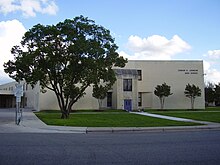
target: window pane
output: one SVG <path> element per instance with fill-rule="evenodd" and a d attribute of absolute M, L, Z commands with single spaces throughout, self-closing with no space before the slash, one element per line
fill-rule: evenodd
<path fill-rule="evenodd" d="M 142 93 L 139 92 L 138 95 L 138 106 L 142 106 Z"/>
<path fill-rule="evenodd" d="M 107 107 L 112 107 L 112 92 L 108 92 L 107 95 Z"/>
<path fill-rule="evenodd" d="M 124 79 L 123 82 L 123 90 L 126 91 L 132 91 L 132 79 Z"/>
<path fill-rule="evenodd" d="M 138 74 L 138 80 L 142 80 L 142 71 L 141 70 L 137 70 Z"/>

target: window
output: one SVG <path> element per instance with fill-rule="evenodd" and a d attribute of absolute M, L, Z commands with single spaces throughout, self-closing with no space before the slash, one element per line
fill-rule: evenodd
<path fill-rule="evenodd" d="M 123 90 L 126 91 L 132 91 L 132 79 L 124 79 L 123 82 Z"/>
<path fill-rule="evenodd" d="M 142 93 L 139 92 L 138 95 L 138 106 L 142 106 Z"/>
<path fill-rule="evenodd" d="M 107 107 L 112 107 L 112 92 L 107 92 Z"/>
<path fill-rule="evenodd" d="M 138 76 L 138 80 L 141 81 L 142 79 L 142 70 L 137 70 Z"/>

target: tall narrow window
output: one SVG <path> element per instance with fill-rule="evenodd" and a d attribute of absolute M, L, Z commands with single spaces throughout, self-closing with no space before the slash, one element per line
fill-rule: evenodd
<path fill-rule="evenodd" d="M 142 79 L 142 70 L 137 70 L 138 76 L 138 80 L 141 81 Z"/>
<path fill-rule="evenodd" d="M 140 91 L 138 94 L 138 106 L 142 106 L 142 93 Z"/>
<path fill-rule="evenodd" d="M 107 107 L 112 107 L 112 92 L 107 92 Z"/>
<path fill-rule="evenodd" d="M 132 79 L 123 79 L 123 90 L 126 91 L 132 91 Z"/>

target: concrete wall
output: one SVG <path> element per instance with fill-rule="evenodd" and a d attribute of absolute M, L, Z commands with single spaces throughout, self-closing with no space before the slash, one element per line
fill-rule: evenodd
<path fill-rule="evenodd" d="M 92 88 L 90 87 L 88 88 L 87 88 L 85 92 L 88 93 L 85 96 L 78 100 L 78 102 L 73 105 L 72 109 L 98 109 L 99 107 L 99 105 L 97 99 L 93 98 L 92 95 Z M 40 106 L 40 110 L 50 110 L 59 109 L 59 105 L 58 104 L 57 99 L 53 91 L 49 90 L 48 89 L 46 93 L 40 93 L 40 100 L 39 102 Z M 103 104 L 105 103 L 103 100 Z"/>
<path fill-rule="evenodd" d="M 165 82 L 167 85 L 171 86 L 171 92 L 174 94 L 165 99 L 165 108 L 172 109 L 186 109 L 190 108 L 190 99 L 185 97 L 184 92 L 187 84 L 194 84 L 197 86 L 199 86 L 202 91 L 202 96 L 195 99 L 195 109 L 201 109 L 205 108 L 204 95 L 204 84 L 203 61 L 129 61 L 125 68 L 137 69 L 142 70 L 142 80 L 138 82 L 138 92 L 145 92 L 143 98 L 143 106 L 151 108 L 156 109 L 160 108 L 160 105 L 158 97 L 154 95 L 154 91 L 156 86 Z"/>
<path fill-rule="evenodd" d="M 40 97 L 39 97 L 41 93 L 40 92 L 40 87 L 38 82 L 34 87 L 35 88 L 30 87 L 32 86 L 30 85 L 26 83 L 25 82 L 24 94 L 27 99 L 27 107 L 29 108 L 33 108 L 35 110 L 39 111 L 40 109 L 40 103 L 39 101 Z"/>
<path fill-rule="evenodd" d="M 23 96 L 21 100 L 21 103 L 22 107 L 26 107 L 36 109 L 34 110 L 39 110 L 39 95 L 40 91 L 39 84 L 38 84 L 32 89 L 33 88 L 24 81 L 22 81 L 19 83 L 23 85 Z M 10 95 L 14 97 L 12 101 L 13 101 L 13 104 L 16 104 L 14 93 L 16 88 L 15 85 L 16 84 L 18 83 L 15 81 L 11 82 L 6 84 L 0 85 L 0 95 L 4 93 L 5 94 Z"/>
<path fill-rule="evenodd" d="M 137 78 L 133 77 L 135 76 L 128 75 L 124 75 L 122 76 L 117 78 L 117 83 L 116 81 L 117 87 L 117 104 L 116 109 L 124 109 L 124 101 L 125 99 L 129 99 L 132 100 L 132 108 L 133 110 L 137 110 L 138 109 L 137 100 L 138 98 L 137 93 L 138 95 L 137 86 Z M 132 79 L 132 91 L 123 91 L 123 79 Z"/>

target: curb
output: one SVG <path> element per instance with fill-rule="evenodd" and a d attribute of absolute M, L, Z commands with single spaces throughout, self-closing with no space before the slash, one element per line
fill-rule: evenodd
<path fill-rule="evenodd" d="M 214 125 L 210 126 L 206 125 L 207 126 L 181 126 L 163 127 L 131 127 L 133 128 L 129 127 L 130 128 L 123 127 L 125 128 L 109 127 L 111 128 L 105 127 L 97 128 L 91 127 L 87 127 L 86 132 L 87 133 L 109 133 L 126 132 L 160 132 L 177 131 L 191 131 L 208 130 L 220 130 L 220 125 Z"/>

